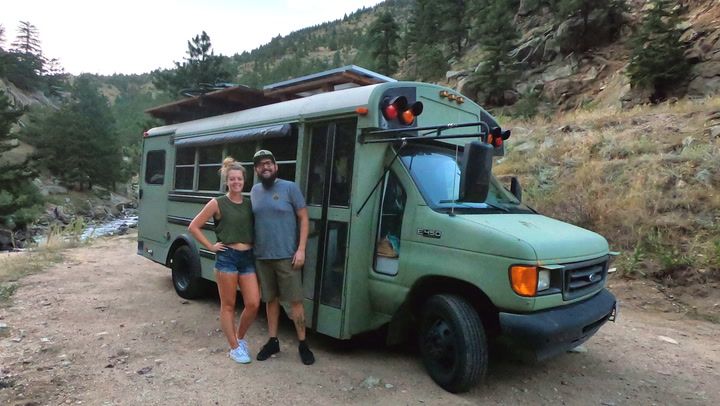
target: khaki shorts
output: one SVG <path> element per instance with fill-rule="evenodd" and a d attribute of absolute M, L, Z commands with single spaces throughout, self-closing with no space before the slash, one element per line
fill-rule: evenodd
<path fill-rule="evenodd" d="M 293 269 L 291 259 L 263 260 L 258 259 L 256 262 L 256 268 L 261 288 L 262 300 L 267 303 L 272 301 L 277 298 L 285 302 L 299 302 L 303 300 L 302 276 L 302 271 Z"/>

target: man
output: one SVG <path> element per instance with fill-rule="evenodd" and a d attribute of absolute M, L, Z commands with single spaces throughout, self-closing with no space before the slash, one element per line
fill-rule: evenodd
<path fill-rule="evenodd" d="M 305 365 L 313 364 L 315 359 L 305 340 L 306 336 L 301 270 L 305 260 L 305 250 L 308 237 L 309 221 L 305 200 L 297 185 L 293 182 L 277 178 L 278 166 L 272 153 L 267 150 L 259 150 L 253 157 L 255 171 L 261 182 L 253 186 L 250 194 L 255 221 L 255 251 L 257 263 L 257 273 L 260 281 L 262 298 L 266 305 L 269 334 L 270 338 L 257 355 L 257 360 L 263 361 L 280 351 L 277 335 L 280 306 L 280 300 L 291 303 L 292 317 L 299 342 L 298 350 L 302 361 Z"/>

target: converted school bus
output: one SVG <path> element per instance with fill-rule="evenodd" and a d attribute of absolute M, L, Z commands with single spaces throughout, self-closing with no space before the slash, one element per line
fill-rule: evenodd
<path fill-rule="evenodd" d="M 191 220 L 208 200 L 225 192 L 218 172 L 223 158 L 230 155 L 247 167 L 248 178 L 244 192 L 248 193 L 253 183 L 252 155 L 259 149 L 269 149 L 276 155 L 280 177 L 296 181 L 306 197 L 311 224 L 303 276 L 305 307 L 312 330 L 341 340 L 386 326 L 388 343 L 417 340 L 428 373 L 442 387 L 453 392 L 465 391 L 478 382 L 486 372 L 489 340 L 500 340 L 534 359 L 547 359 L 587 341 L 607 320 L 614 320 L 616 300 L 604 287 L 612 254 L 605 239 L 596 233 L 543 216 L 521 202 L 521 190 L 514 178 L 509 191 L 491 175 L 492 156 L 502 155 L 509 134 L 480 106 L 451 89 L 431 84 L 396 81 L 353 65 L 265 87 L 264 92 L 240 87 L 149 110 L 151 114 L 173 121 L 197 117 L 197 111 L 183 108 L 192 103 L 204 103 L 204 109 L 220 113 L 229 106 L 239 111 L 151 128 L 143 139 L 138 254 L 171 268 L 174 287 L 179 295 L 188 299 L 201 295 L 208 281 L 214 281 L 213 254 L 196 243 L 186 230 Z M 212 222 L 202 228 L 214 242 Z"/>

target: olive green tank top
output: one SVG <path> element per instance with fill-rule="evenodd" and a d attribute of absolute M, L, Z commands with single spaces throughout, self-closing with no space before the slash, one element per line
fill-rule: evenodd
<path fill-rule="evenodd" d="M 251 200 L 247 197 L 244 198 L 242 203 L 234 203 L 226 195 L 215 198 L 220 210 L 220 218 L 215 218 L 215 230 L 217 241 L 227 244 L 238 243 L 252 244 L 254 239 L 254 231 L 253 227 L 254 221 Z"/>

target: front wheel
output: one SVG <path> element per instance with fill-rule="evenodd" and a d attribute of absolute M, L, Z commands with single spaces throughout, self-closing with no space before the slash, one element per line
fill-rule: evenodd
<path fill-rule="evenodd" d="M 436 383 L 446 390 L 453 393 L 465 392 L 482 380 L 486 372 L 488 359 L 486 338 L 482 323 L 476 311 L 461 297 L 449 294 L 433 295 L 424 305 L 420 328 L 419 345 L 424 364 L 429 374 Z"/>
<path fill-rule="evenodd" d="M 189 246 L 183 245 L 176 250 L 173 254 L 171 264 L 173 285 L 178 295 L 186 299 L 195 299 L 201 297 L 205 291 L 206 284 L 201 275 L 199 261 Z"/>

